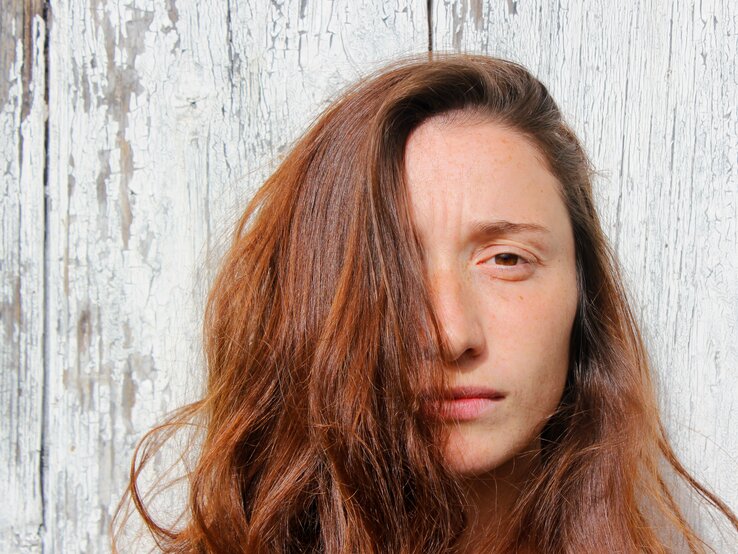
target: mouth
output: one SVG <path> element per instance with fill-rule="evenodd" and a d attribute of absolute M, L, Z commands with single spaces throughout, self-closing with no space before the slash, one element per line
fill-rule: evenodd
<path fill-rule="evenodd" d="M 471 421 L 479 418 L 494 410 L 505 397 L 504 393 L 488 387 L 455 387 L 449 390 L 439 406 L 438 414 L 442 419 L 450 421 Z"/>

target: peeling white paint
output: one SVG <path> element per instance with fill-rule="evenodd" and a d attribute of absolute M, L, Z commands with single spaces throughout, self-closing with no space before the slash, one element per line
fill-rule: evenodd
<path fill-rule="evenodd" d="M 0 376 L 0 494 L 4 500 L 0 505 L 0 552 L 39 553 L 41 545 L 39 530 L 43 522 L 44 501 L 41 474 L 41 452 L 43 420 L 44 345 L 43 341 L 44 311 L 44 230 L 42 225 L 44 209 L 44 136 L 46 109 L 44 96 L 45 80 L 44 42 L 46 29 L 44 20 L 29 7 L 29 18 L 25 23 L 22 12 L 15 15 L 11 26 L 22 36 L 13 42 L 3 35 L 0 45 L 15 45 L 15 56 L 10 65 L 1 69 L 1 78 L 8 84 L 6 97 L 0 108 L 0 175 L 2 226 L 0 241 L 0 361 L 2 369 Z M 26 24 L 28 43 L 24 44 L 22 37 Z"/>
<path fill-rule="evenodd" d="M 109 551 L 108 523 L 123 488 L 134 444 L 164 413 L 197 396 L 203 372 L 198 334 L 205 291 L 233 221 L 276 160 L 341 88 L 392 57 L 426 50 L 428 39 L 426 1 L 364 0 L 199 3 L 170 0 L 161 3 L 70 0 L 52 4 L 49 51 L 49 145 L 44 147 L 45 22 L 34 16 L 30 44 L 24 51 L 22 12 L 8 24 L 15 53 L 1 70 L 8 94 L 0 108 L 0 171 L 2 187 L 2 332 L 0 406 L 2 412 L 0 493 L 11 500 L 0 506 L 0 552 L 92 552 Z M 434 48 L 480 51 L 520 60 L 547 83 L 604 174 L 598 185 L 599 204 L 637 300 L 662 385 L 664 411 L 679 454 L 695 472 L 737 509 L 738 411 L 738 277 L 738 150 L 736 52 L 738 13 L 734 3 L 711 0 L 694 7 L 673 0 L 646 10 L 597 1 L 585 4 L 462 1 L 433 1 Z M 48 153 L 47 243 L 44 257 L 44 167 Z M 33 61 L 33 73 L 24 84 L 23 60 Z M 31 101 L 22 120 L 24 91 Z M 43 442 L 46 454 L 44 472 L 39 454 Z"/>

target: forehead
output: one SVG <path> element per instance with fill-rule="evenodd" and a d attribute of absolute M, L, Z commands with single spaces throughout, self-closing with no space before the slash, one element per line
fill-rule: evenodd
<path fill-rule="evenodd" d="M 549 170 L 540 151 L 522 134 L 498 123 L 483 119 L 455 118 L 431 118 L 418 127 L 408 137 L 405 154 L 406 178 L 414 220 L 422 236 L 426 231 L 440 226 L 450 231 L 467 232 L 488 221 L 500 220 L 541 225 L 555 232 L 566 233 L 569 226 L 567 210 L 560 196 L 561 185 Z"/>

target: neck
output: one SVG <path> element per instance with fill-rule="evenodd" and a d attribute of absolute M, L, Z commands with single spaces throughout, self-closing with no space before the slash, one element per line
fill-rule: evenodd
<path fill-rule="evenodd" d="M 539 462 L 539 452 L 522 454 L 485 475 L 465 478 L 463 484 L 466 490 L 467 508 L 470 518 L 468 526 L 460 542 L 458 554 L 474 554 L 480 552 L 489 552 L 489 545 L 500 544 L 500 539 L 515 531 L 512 527 L 512 513 L 524 485 Z"/>

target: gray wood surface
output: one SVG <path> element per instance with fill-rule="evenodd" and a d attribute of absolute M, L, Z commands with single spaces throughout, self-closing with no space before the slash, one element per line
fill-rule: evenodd
<path fill-rule="evenodd" d="M 679 454 L 693 471 L 738 509 L 738 133 L 736 53 L 738 46 L 738 7 L 730 0 L 658 1 L 647 7 L 612 2 L 436 1 L 414 0 L 148 1 L 61 0 L 52 2 L 0 0 L 0 181 L 2 188 L 0 398 L 0 552 L 109 552 L 108 524 L 123 488 L 135 442 L 168 411 L 198 395 L 203 372 L 198 329 L 207 286 L 234 219 L 281 154 L 340 89 L 393 57 L 427 51 L 430 36 L 434 49 L 482 52 L 521 61 L 546 83 L 586 145 L 601 175 L 596 187 L 604 223 L 619 255 L 649 341 L 668 427 Z"/>
<path fill-rule="evenodd" d="M 45 55 L 46 31 L 42 2 L 10 3 L 3 1 L 0 13 L 0 174 L 2 233 L 0 240 L 0 441 L 0 552 L 39 552 L 46 505 L 44 470 L 45 434 L 44 375 L 47 368 L 44 335 L 46 306 L 45 283 L 45 183 L 46 59 Z"/>

